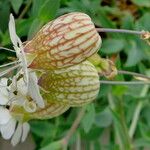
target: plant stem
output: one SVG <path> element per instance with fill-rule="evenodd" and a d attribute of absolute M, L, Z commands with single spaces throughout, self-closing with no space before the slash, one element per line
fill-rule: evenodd
<path fill-rule="evenodd" d="M 67 147 L 69 141 L 72 136 L 78 127 L 80 122 L 83 117 L 85 113 L 85 109 L 83 107 L 78 114 L 71 127 L 67 133 L 67 135 L 62 139 L 62 143 L 63 147 Z"/>
<path fill-rule="evenodd" d="M 139 101 L 136 107 L 133 117 L 129 131 L 129 135 L 131 139 L 132 138 L 135 132 L 136 128 L 140 113 L 142 109 L 144 104 L 143 101 Z M 140 94 L 140 98 L 141 97 L 147 96 L 146 95 L 149 89 L 149 86 L 147 85 L 145 85 L 142 90 Z"/>
<path fill-rule="evenodd" d="M 121 98 L 119 98 L 118 103 L 117 105 L 114 101 L 111 93 L 109 93 L 108 96 L 109 103 L 110 107 L 114 113 L 118 115 L 117 119 L 115 119 L 116 117 L 114 117 L 114 126 L 116 132 L 115 132 L 117 137 L 117 141 L 119 142 L 120 149 L 123 150 L 133 150 L 132 143 L 128 133 L 128 129 L 126 125 L 126 121 L 124 112 L 123 101 Z"/>
<path fill-rule="evenodd" d="M 138 35 L 142 35 L 146 33 L 145 31 L 136 31 L 124 29 L 118 29 L 104 28 L 97 28 L 95 29 L 99 32 L 110 32 L 121 33 L 134 34 Z"/>
<path fill-rule="evenodd" d="M 130 138 L 133 138 L 134 133 L 136 129 L 137 124 L 139 117 L 143 104 L 143 102 L 139 101 L 139 103 L 138 103 L 134 113 L 132 122 L 129 130 L 129 134 Z"/>
<path fill-rule="evenodd" d="M 128 133 L 128 129 L 126 125 L 126 121 L 124 111 L 123 102 L 122 98 L 119 98 L 119 108 L 118 106 L 119 109 L 120 121 L 124 135 L 124 137 L 126 145 L 124 146 L 126 146 L 126 150 L 133 150 L 132 145 L 132 143 Z"/>
<path fill-rule="evenodd" d="M 19 63 L 19 61 L 15 61 L 13 62 L 8 63 L 1 65 L 0 64 L 0 68 L 6 67 L 12 65 Z"/>
<path fill-rule="evenodd" d="M 138 73 L 128 71 L 122 70 L 118 70 L 118 72 L 117 70 L 118 74 L 123 74 L 130 75 L 134 76 L 139 77 L 150 80 L 150 77 L 148 77 L 145 75 Z"/>
<path fill-rule="evenodd" d="M 1 77 L 12 71 L 16 69 L 21 65 L 19 64 L 18 64 L 14 66 L 9 68 L 10 69 L 3 70 L 5 71 L 0 72 L 0 77 Z"/>
<path fill-rule="evenodd" d="M 27 4 L 21 13 L 18 18 L 19 19 L 23 18 L 24 14 L 25 15 L 29 8 L 32 3 L 32 0 L 29 0 Z"/>
<path fill-rule="evenodd" d="M 15 53 L 17 52 L 8 48 L 2 47 L 0 47 L 0 49 L 1 49 L 11 52 Z"/>
<path fill-rule="evenodd" d="M 120 133 L 119 132 L 118 128 L 116 124 L 117 124 L 114 118 L 114 128 L 115 132 L 116 142 L 119 146 L 121 150 L 125 149 L 124 148 L 124 146 L 122 138 Z M 109 105 L 111 110 L 115 112 L 116 110 L 116 105 L 114 101 L 113 97 L 111 93 L 108 93 L 108 99 Z"/>
<path fill-rule="evenodd" d="M 150 82 L 146 81 L 110 81 L 104 80 L 100 80 L 100 83 L 103 84 L 117 85 L 139 85 L 146 84 L 150 84 Z"/>

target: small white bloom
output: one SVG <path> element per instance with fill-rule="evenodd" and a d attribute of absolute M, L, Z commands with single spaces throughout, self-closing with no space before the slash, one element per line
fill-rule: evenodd
<path fill-rule="evenodd" d="M 19 95 L 15 95 L 13 92 L 16 90 L 17 83 L 14 82 L 15 78 L 14 79 L 12 82 L 13 83 L 9 86 L 7 86 L 8 79 L 6 78 L 2 78 L 0 82 L 1 87 L 0 94 L 0 105 L 1 103 L 0 110 L 0 132 L 3 138 L 7 140 L 10 139 L 11 139 L 11 142 L 14 146 L 20 142 L 23 142 L 26 138 L 28 134 L 30 128 L 28 122 L 22 123 L 17 120 L 12 116 L 11 115 L 9 111 L 9 102 L 11 98 L 16 104 L 23 105 L 26 100 L 25 101 L 25 97 L 24 99 L 23 97 L 21 101 L 19 96 L 17 96 L 22 94 L 24 94 L 18 91 L 18 94 Z M 23 89 L 24 84 L 21 83 L 21 79 L 19 83 L 20 84 L 21 84 Z M 5 106 L 8 105 L 8 108 Z"/>
<path fill-rule="evenodd" d="M 2 108 L 4 107 L 0 106 L 0 119 L 4 120 L 2 121 L 0 121 L 0 131 L 3 138 L 7 140 L 11 139 L 11 142 L 13 146 L 17 145 L 20 142 L 24 142 L 27 136 L 30 129 L 30 127 L 28 123 L 27 122 L 23 123 L 21 123 L 16 120 L 11 115 L 7 109 L 8 108 Z"/>

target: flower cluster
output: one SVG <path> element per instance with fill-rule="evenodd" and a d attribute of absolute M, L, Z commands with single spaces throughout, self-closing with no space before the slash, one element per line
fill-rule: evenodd
<path fill-rule="evenodd" d="M 15 22 L 13 17 L 11 14 L 10 17 L 9 28 L 11 40 L 15 49 L 17 58 L 18 60 L 16 65 L 6 71 L 8 72 L 14 69 L 17 69 L 17 73 L 11 78 L 1 78 L 0 83 L 0 131 L 4 139 L 11 139 L 11 143 L 14 145 L 25 140 L 30 128 L 27 122 L 32 119 L 47 119 L 55 117 L 61 114 L 70 108 L 84 105 L 94 100 L 98 94 L 100 85 L 98 72 L 97 69 L 103 73 L 103 67 L 94 66 L 91 62 L 92 58 L 101 46 L 101 38 L 97 32 L 93 23 L 88 15 L 76 12 L 64 15 L 46 24 L 36 35 L 32 40 L 23 45 L 16 33 L 15 28 Z M 115 69 L 109 72 L 105 67 L 105 71 L 109 76 Z M 110 67 L 108 61 L 102 61 L 106 66 Z M 102 62 L 100 58 L 98 63 Z"/>

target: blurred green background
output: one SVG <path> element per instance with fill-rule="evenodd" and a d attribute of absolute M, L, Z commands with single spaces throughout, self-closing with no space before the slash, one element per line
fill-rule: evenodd
<path fill-rule="evenodd" d="M 101 85 L 99 94 L 96 100 L 91 104 L 85 107 L 86 113 L 79 127 L 69 142 L 68 150 L 129 150 L 133 149 L 138 150 L 150 150 L 150 91 L 148 85 L 132 85 L 128 86 L 122 85 Z M 4 47 L 13 48 L 9 37 L 8 28 L 9 14 L 12 12 L 16 19 L 16 25 L 17 33 L 22 40 L 23 41 L 30 40 L 43 25 L 53 19 L 65 13 L 78 11 L 86 13 L 90 16 L 97 27 L 112 28 L 121 28 L 133 30 L 150 30 L 150 0 L 0 0 L 0 47 Z M 102 46 L 99 51 L 99 54 L 103 57 L 107 57 L 113 59 L 115 58 L 115 62 L 118 69 L 142 73 L 150 76 L 150 46 L 145 41 L 141 40 L 139 36 L 115 33 L 102 33 L 101 36 L 103 41 Z M 58 141 L 65 135 L 71 126 L 79 110 L 78 108 L 72 108 L 61 116 L 50 120 L 40 121 L 34 121 L 30 122 L 32 135 L 36 145 L 36 150 L 60 150 L 61 146 Z M 2 64 L 10 61 L 14 56 L 9 52 L 1 50 L 0 53 L 0 63 Z M 121 75 L 115 78 L 118 80 L 125 80 L 130 81 L 135 80 L 130 76 L 125 76 Z"/>

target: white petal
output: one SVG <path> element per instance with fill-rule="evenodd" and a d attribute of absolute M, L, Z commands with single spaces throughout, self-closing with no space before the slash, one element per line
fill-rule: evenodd
<path fill-rule="evenodd" d="M 35 73 L 30 73 L 29 76 L 29 83 L 28 90 L 29 94 L 31 97 L 37 104 L 40 108 L 44 108 L 45 104 L 44 105 L 44 101 L 40 93 L 38 84 L 36 83 L 38 82 L 37 77 Z"/>
<path fill-rule="evenodd" d="M 8 102 L 8 94 L 9 96 L 7 88 L 7 83 L 8 79 L 6 78 L 2 78 L 0 81 L 0 105 L 6 105 Z"/>
<path fill-rule="evenodd" d="M 18 82 L 17 80 L 17 86 L 18 90 L 22 95 L 26 95 L 27 93 L 27 87 L 22 77 Z"/>
<path fill-rule="evenodd" d="M 6 139 L 6 140 L 11 138 L 14 133 L 16 125 L 16 120 L 12 118 L 11 118 L 7 124 L 6 125 L 2 125 L 0 128 L 1 132 L 3 138 Z"/>
<path fill-rule="evenodd" d="M 13 44 L 13 45 L 17 47 L 18 45 L 17 46 L 18 40 L 16 33 L 15 22 L 14 18 L 12 14 L 10 14 L 9 27 L 9 31 L 11 40 Z"/>
<path fill-rule="evenodd" d="M 22 135 L 21 142 L 24 142 L 27 137 L 28 134 L 30 130 L 30 125 L 26 122 L 24 123 L 23 124 L 23 130 Z"/>
<path fill-rule="evenodd" d="M 5 107 L 0 107 L 0 125 L 4 125 L 4 124 L 8 123 L 8 122 L 11 118 L 11 116 L 8 110 L 9 109 L 3 108 Z"/>
<path fill-rule="evenodd" d="M 28 75 L 27 62 L 25 54 L 23 48 L 22 43 L 20 39 L 17 35 L 16 33 L 15 22 L 14 18 L 12 14 L 10 14 L 9 29 L 10 37 L 16 51 L 17 55 L 17 56 L 21 62 L 23 71 L 24 72 L 24 76 L 27 83 L 28 85 Z"/>
<path fill-rule="evenodd" d="M 8 102 L 9 101 L 8 96 L 1 93 L 0 94 L 0 105 L 6 105 Z M 1 92 L 1 91 L 0 90 L 0 92 Z"/>
<path fill-rule="evenodd" d="M 0 81 L 0 85 L 5 86 L 7 86 L 8 79 L 6 78 L 2 78 Z"/>
<path fill-rule="evenodd" d="M 11 143 L 14 147 L 15 146 L 20 142 L 22 133 L 22 124 L 20 123 L 19 122 L 16 130 L 13 136 L 12 135 Z"/>

